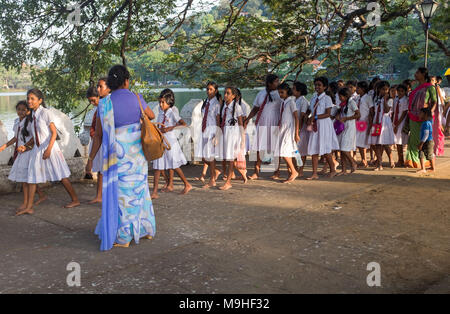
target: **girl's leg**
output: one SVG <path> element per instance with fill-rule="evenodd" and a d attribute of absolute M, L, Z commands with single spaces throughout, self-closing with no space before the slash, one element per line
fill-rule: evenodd
<path fill-rule="evenodd" d="M 280 171 L 281 157 L 278 157 L 278 164 L 277 168 L 274 172 L 274 173 L 271 177 L 271 179 L 276 180 L 280 179 Z"/>
<path fill-rule="evenodd" d="M 431 169 L 428 171 L 432 172 L 436 171 L 436 167 L 435 162 L 436 164 L 436 159 L 437 158 L 433 157 L 430 162 L 431 164 Z"/>
<path fill-rule="evenodd" d="M 208 167 L 208 163 L 204 158 L 203 160 L 204 164 L 203 165 L 202 172 L 200 177 L 196 177 L 193 179 L 200 181 L 204 184 L 205 182 L 205 178 L 207 173 Z"/>
<path fill-rule="evenodd" d="M 95 198 L 88 203 L 91 204 L 98 203 L 102 202 L 102 185 L 103 177 L 101 173 L 99 171 L 97 174 L 97 193 Z"/>
<path fill-rule="evenodd" d="M 330 178 L 336 176 L 335 162 L 334 162 L 332 153 L 330 153 L 325 155 L 326 160 L 330 168 L 330 172 L 328 176 Z"/>
<path fill-rule="evenodd" d="M 231 188 L 232 187 L 231 182 L 232 173 L 234 172 L 234 168 L 233 167 L 234 161 L 228 161 L 227 164 L 228 168 L 227 179 L 225 183 L 222 187 L 218 188 L 221 190 L 227 190 Z"/>
<path fill-rule="evenodd" d="M 375 164 L 374 155 L 375 149 L 375 145 L 370 145 L 369 152 L 370 150 L 370 160 L 369 165 L 373 165 Z"/>
<path fill-rule="evenodd" d="M 376 163 L 376 168 L 373 170 L 378 171 L 383 170 L 382 164 L 382 160 L 383 146 L 381 145 L 375 145 L 374 152 L 375 150 L 376 158 L 377 158 Z"/>
<path fill-rule="evenodd" d="M 216 169 L 216 165 L 215 160 L 211 160 L 213 161 L 209 162 L 210 172 L 210 179 L 209 183 L 204 187 L 212 187 L 216 186 L 216 174 L 217 176 Z"/>
<path fill-rule="evenodd" d="M 317 155 L 312 155 L 312 166 L 313 172 L 311 177 L 307 178 L 307 180 L 315 180 L 319 179 L 319 177 L 317 173 L 319 160 L 319 156 Z"/>
<path fill-rule="evenodd" d="M 237 170 L 242 177 L 243 182 L 245 185 L 248 181 L 247 174 L 247 170 L 245 169 L 240 169 L 236 167 Z"/>
<path fill-rule="evenodd" d="M 254 180 L 259 178 L 260 170 L 262 162 L 259 151 L 257 153 L 257 161 L 255 163 L 255 171 L 253 175 L 249 177 L 250 180 Z"/>
<path fill-rule="evenodd" d="M 28 184 L 28 196 L 27 201 L 26 208 L 22 210 L 17 212 L 16 215 L 17 216 L 25 214 L 32 214 L 34 213 L 33 206 L 33 202 L 36 191 L 36 184 Z"/>
<path fill-rule="evenodd" d="M 228 172 L 227 171 L 227 162 L 224 160 L 222 160 L 222 171 L 223 175 L 222 177 L 225 182 L 227 179 Z"/>
<path fill-rule="evenodd" d="M 341 168 L 342 168 L 340 173 L 336 174 L 338 175 L 336 176 L 347 175 L 347 166 L 346 168 L 347 162 L 347 155 L 345 153 L 341 152 Z"/>
<path fill-rule="evenodd" d="M 355 159 L 354 158 L 351 153 L 347 152 L 341 152 L 341 154 L 344 154 L 346 159 L 348 163 L 351 168 L 351 173 L 355 172 L 357 168 L 357 163 Z"/>
<path fill-rule="evenodd" d="M 161 170 L 161 174 L 163 177 L 165 181 L 165 185 L 163 187 L 162 192 L 166 192 L 168 185 L 169 187 L 170 181 L 170 180 L 167 174 L 166 170 Z"/>
<path fill-rule="evenodd" d="M 290 168 L 290 176 L 287 178 L 288 179 L 282 182 L 285 183 L 293 182 L 298 176 L 299 175 L 294 166 L 293 162 L 293 158 L 283 157 L 288 167 L 289 170 Z"/>
<path fill-rule="evenodd" d="M 46 194 L 40 189 L 38 185 L 36 185 L 36 191 L 39 197 L 35 204 L 36 205 L 37 205 L 41 203 L 47 199 L 48 198 Z"/>
<path fill-rule="evenodd" d="M 384 150 L 388 156 L 389 161 L 390 165 L 391 168 L 395 168 L 395 163 L 393 161 L 392 150 L 390 145 L 384 145 Z"/>
<path fill-rule="evenodd" d="M 368 165 L 366 155 L 366 149 L 362 147 L 360 147 L 358 148 L 360 153 L 361 159 L 361 164 L 360 164 L 362 168 L 367 168 Z"/>
<path fill-rule="evenodd" d="M 159 170 L 155 170 L 154 176 L 154 180 L 153 191 L 151 197 L 152 199 L 156 199 L 159 198 L 158 191 L 159 180 L 161 171 Z"/>
<path fill-rule="evenodd" d="M 304 166 L 306 162 L 307 156 L 302 156 L 301 158 L 302 160 L 302 164 L 303 164 L 300 168 L 299 166 L 298 174 L 299 172 L 299 177 L 303 177 Z"/>
<path fill-rule="evenodd" d="M 166 186 L 164 187 L 162 191 L 165 192 L 172 192 L 174 188 L 173 189 L 174 179 L 174 169 L 169 169 L 169 175 L 168 177 Z"/>
<path fill-rule="evenodd" d="M 77 196 L 75 191 L 69 179 L 67 178 L 65 178 L 61 180 L 61 181 L 65 189 L 71 198 L 72 200 L 72 202 L 64 206 L 66 208 L 72 208 L 80 205 L 80 203 Z"/>
<path fill-rule="evenodd" d="M 420 158 L 420 161 L 421 169 L 416 172 L 417 173 L 426 173 L 425 160 L 424 158 Z"/>
<path fill-rule="evenodd" d="M 29 193 L 28 184 L 24 182 L 23 184 L 22 182 L 23 196 L 23 201 L 22 205 L 17 208 L 16 213 L 17 213 L 25 209 L 27 205 L 28 201 L 28 195 Z"/>
<path fill-rule="evenodd" d="M 403 149 L 403 145 L 397 145 L 397 150 L 398 158 L 397 167 L 404 167 L 404 158 Z"/>
<path fill-rule="evenodd" d="M 170 169 L 172 177 L 172 186 L 173 184 L 173 175 L 174 171 L 176 172 L 183 182 L 185 186 L 185 187 L 181 193 L 180 194 L 184 195 L 188 193 L 192 188 L 192 187 L 186 178 L 184 174 L 181 169 L 182 168 L 177 168 L 175 169 Z"/>

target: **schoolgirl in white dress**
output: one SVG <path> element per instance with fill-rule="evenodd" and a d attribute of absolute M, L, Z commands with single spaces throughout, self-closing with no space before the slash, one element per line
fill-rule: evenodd
<path fill-rule="evenodd" d="M 160 109 L 156 122 L 161 124 L 160 129 L 170 146 L 170 149 L 166 149 L 162 157 L 153 161 L 153 168 L 155 169 L 154 184 L 152 199 L 158 198 L 158 187 L 161 171 L 169 170 L 169 180 L 166 187 L 162 191 L 167 192 L 173 191 L 173 182 L 174 172 L 176 172 L 186 186 L 180 194 L 187 194 L 192 188 L 180 167 L 188 163 L 182 151 L 175 134 L 173 131 L 176 127 L 187 127 L 186 123 L 182 120 L 176 111 L 171 108 L 175 105 L 175 97 L 173 91 L 169 89 L 164 89 L 159 96 L 159 103 Z"/>
<path fill-rule="evenodd" d="M 18 207 L 16 213 L 26 208 L 28 196 L 28 169 L 31 150 L 33 146 L 32 141 L 30 111 L 26 101 L 19 101 L 16 106 L 16 111 L 19 117 L 15 120 L 13 128 L 14 133 L 14 137 L 4 145 L 0 146 L 0 152 L 12 145 L 15 145 L 14 154 L 13 156 L 14 162 L 9 174 L 8 179 L 15 182 L 22 184 L 23 196 L 24 196 L 22 205 Z M 37 192 L 39 196 L 39 200 L 35 203 L 38 204 L 47 198 L 45 194 L 37 187 Z M 30 142 L 30 144 L 26 144 Z"/>
<path fill-rule="evenodd" d="M 54 123 L 49 110 L 44 107 L 44 97 L 42 92 L 37 89 L 32 89 L 27 92 L 27 101 L 30 109 L 33 110 L 32 117 L 32 125 L 31 125 L 34 143 L 29 162 L 28 174 L 29 194 L 27 207 L 17 215 L 34 213 L 33 206 L 33 201 L 36 188 L 36 184 L 51 181 L 61 181 L 68 194 L 70 195 L 72 202 L 64 206 L 67 208 L 75 207 L 80 205 L 78 198 L 69 180 L 70 171 L 62 153 L 56 140 L 57 134 L 56 127 Z"/>
<path fill-rule="evenodd" d="M 404 153 L 403 155 L 404 146 L 408 144 L 409 135 L 402 131 L 405 123 L 409 105 L 408 101 L 408 97 L 406 95 L 407 91 L 407 87 L 403 85 L 397 85 L 397 96 L 393 103 L 393 109 L 392 120 L 394 131 L 394 135 L 395 143 L 397 146 L 398 161 L 396 166 L 403 167 L 404 165 Z"/>
<path fill-rule="evenodd" d="M 303 173 L 304 166 L 306 162 L 306 158 L 309 154 L 308 153 L 308 145 L 310 132 L 307 131 L 307 119 L 310 102 L 305 97 L 308 93 L 306 84 L 297 81 L 293 83 L 293 94 L 296 98 L 297 112 L 299 116 L 299 124 L 300 132 L 299 134 L 300 140 L 297 144 L 299 153 L 301 156 L 302 161 L 302 165 L 296 165 L 299 166 L 299 176 L 302 177 Z"/>
<path fill-rule="evenodd" d="M 371 148 L 368 142 L 369 136 L 370 128 L 374 111 L 374 106 L 372 98 L 368 93 L 369 88 L 368 83 L 364 81 L 357 82 L 357 90 L 358 98 L 356 99 L 357 105 L 359 109 L 360 114 L 360 118 L 356 120 L 357 125 L 356 138 L 356 145 L 360 153 L 361 157 L 361 167 L 366 168 L 368 165 L 366 154 L 366 149 Z"/>
<path fill-rule="evenodd" d="M 339 92 L 340 100 L 341 102 L 339 111 L 335 119 L 344 124 L 345 128 L 341 133 L 337 135 L 340 146 L 342 171 L 339 175 L 346 175 L 347 164 L 351 169 L 351 173 L 356 172 L 357 164 L 351 153 L 356 150 L 356 121 L 360 116 L 359 110 L 353 96 L 351 95 L 351 91 L 347 88 L 342 88 Z"/>
<path fill-rule="evenodd" d="M 256 116 L 255 124 L 256 128 L 256 133 L 251 144 L 251 150 L 257 153 L 257 160 L 255 166 L 255 173 L 249 179 L 258 179 L 262 162 L 261 157 L 261 152 L 266 153 L 273 153 L 278 143 L 276 139 L 277 126 L 279 119 L 280 106 L 281 102 L 277 89 L 279 84 L 279 80 L 277 76 L 273 74 L 269 74 L 266 78 L 266 88 L 258 93 L 254 101 L 252 110 L 244 122 L 244 127 L 246 127 L 249 120 Z"/>
<path fill-rule="evenodd" d="M 316 92 L 310 102 L 310 110 L 311 114 L 308 123 L 308 130 L 310 130 L 310 135 L 308 147 L 308 154 L 312 156 L 313 162 L 313 175 L 307 179 L 311 180 L 318 179 L 317 170 L 319 156 L 325 156 L 325 157 L 330 168 L 330 177 L 334 177 L 336 174 L 334 162 L 331 155 L 333 150 L 339 150 L 339 144 L 330 116 L 333 104 L 330 96 L 326 95 L 325 92 L 328 87 L 328 79 L 325 77 L 319 77 L 314 80 L 314 84 Z"/>
<path fill-rule="evenodd" d="M 375 136 L 371 134 L 369 141 L 370 145 L 375 145 L 375 151 L 377 158 L 375 171 L 383 170 L 382 165 L 382 159 L 383 149 L 387 152 L 392 169 L 395 166 L 392 160 L 392 152 L 390 146 L 394 144 L 395 142 L 394 134 L 391 117 L 393 101 L 389 94 L 389 90 L 390 84 L 386 81 L 380 81 L 377 85 L 377 97 L 374 104 L 374 117 L 372 125 L 381 123 L 381 133 Z"/>
<path fill-rule="evenodd" d="M 200 137 L 197 141 L 197 146 L 195 150 L 195 157 L 199 160 L 203 160 L 204 164 L 201 176 L 195 179 L 200 181 L 204 184 L 208 167 L 210 167 L 210 182 L 204 187 L 211 187 L 216 186 L 216 179 L 220 172 L 216 168 L 216 164 L 215 160 L 217 156 L 217 143 L 215 142 L 217 129 L 217 116 L 219 113 L 221 101 L 221 96 L 219 92 L 219 86 L 214 82 L 208 82 L 206 87 L 207 97 L 202 104 L 201 111 L 202 122 L 198 129 Z"/>
<path fill-rule="evenodd" d="M 287 83 L 283 83 L 278 87 L 278 91 L 282 100 L 280 108 L 280 119 L 278 124 L 279 130 L 279 148 L 275 155 L 284 159 L 288 167 L 289 175 L 287 179 L 282 183 L 288 183 L 294 181 L 299 175 L 294 166 L 293 157 L 295 157 L 295 153 L 298 149 L 297 144 L 300 140 L 299 133 L 299 122 L 297 106 L 295 100 L 295 96 L 292 96 L 292 91 L 290 87 Z M 298 165 L 302 167 L 302 164 Z"/>
<path fill-rule="evenodd" d="M 245 148 L 245 134 L 243 126 L 243 115 L 241 106 L 236 102 L 236 98 L 238 95 L 237 89 L 233 87 L 227 87 L 225 90 L 224 101 L 221 106 L 220 113 L 217 118 L 220 123 L 221 135 L 219 141 L 219 160 L 226 161 L 227 172 L 226 173 L 226 181 L 224 186 L 220 187 L 221 190 L 227 190 L 232 187 L 231 182 L 234 167 L 234 163 L 240 156 L 240 152 Z M 238 168 L 237 170 L 241 173 L 245 184 L 248 181 L 244 170 Z"/>

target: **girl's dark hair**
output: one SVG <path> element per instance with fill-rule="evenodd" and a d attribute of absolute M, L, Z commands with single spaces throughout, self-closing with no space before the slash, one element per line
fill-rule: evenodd
<path fill-rule="evenodd" d="M 338 93 L 339 89 L 339 86 L 337 82 L 335 81 L 334 81 L 330 83 L 329 86 L 330 89 L 333 94 L 334 94 Z"/>
<path fill-rule="evenodd" d="M 377 95 L 379 94 L 379 90 L 382 88 L 386 87 L 390 88 L 390 85 L 388 81 L 381 81 L 377 83 L 376 88 Z"/>
<path fill-rule="evenodd" d="M 288 96 L 292 96 L 292 90 L 288 83 L 284 82 L 278 86 L 279 91 L 280 90 L 284 90 L 287 91 Z"/>
<path fill-rule="evenodd" d="M 108 77 L 106 76 L 102 77 L 101 76 L 98 80 L 98 82 L 103 81 L 106 83 L 107 83 L 107 81 Z"/>
<path fill-rule="evenodd" d="M 364 92 L 364 93 L 368 93 L 369 89 L 370 91 L 369 84 L 365 81 L 360 81 L 357 83 L 357 87 L 361 88 Z"/>
<path fill-rule="evenodd" d="M 42 102 L 41 104 L 45 109 L 46 107 L 44 99 L 44 95 L 41 90 L 37 89 L 38 88 L 34 88 L 27 91 L 27 96 L 31 94 L 35 95 L 38 99 L 42 99 Z"/>
<path fill-rule="evenodd" d="M 127 79 L 130 79 L 130 74 L 126 67 L 122 65 L 116 65 L 112 67 L 111 67 L 109 71 L 106 83 L 107 85 L 111 90 L 112 91 L 116 90 L 124 84 Z"/>
<path fill-rule="evenodd" d="M 371 81 L 369 85 L 369 91 L 372 90 L 374 90 L 377 82 L 379 82 L 381 79 L 377 76 L 375 77 L 371 80 Z"/>
<path fill-rule="evenodd" d="M 26 137 L 30 136 L 29 135 L 28 128 L 28 124 L 32 121 L 31 114 L 28 114 L 25 118 L 24 126 L 21 132 L 23 139 L 24 143 L 26 141 Z M 19 106 L 26 106 L 24 107 L 28 110 L 26 111 L 30 111 L 27 101 L 23 100 L 20 100 L 16 105 L 16 110 L 17 110 Z"/>
<path fill-rule="evenodd" d="M 418 71 L 424 75 L 426 82 L 430 83 L 431 79 L 429 75 L 428 69 L 425 67 L 420 67 L 419 66 Z"/>
<path fill-rule="evenodd" d="M 92 86 L 90 86 L 87 91 L 86 93 L 86 97 L 88 98 L 93 97 L 99 97 L 98 89 L 96 87 Z"/>
<path fill-rule="evenodd" d="M 232 118 L 229 120 L 231 126 L 234 126 L 237 121 L 234 117 L 235 113 L 236 103 L 236 99 L 234 99 L 233 102 Z M 228 87 L 225 88 L 225 92 L 229 88 L 233 95 L 237 97 L 238 96 L 238 92 L 237 88 L 228 86 Z M 223 108 L 225 105 L 225 101 L 223 101 L 220 108 L 220 123 L 221 125 L 223 120 L 222 114 Z"/>
<path fill-rule="evenodd" d="M 424 108 L 421 108 L 420 111 L 424 113 L 427 119 L 428 120 L 432 119 L 432 116 L 431 109 L 428 107 Z"/>
<path fill-rule="evenodd" d="M 167 104 L 169 104 L 170 107 L 173 107 L 175 103 L 175 97 L 174 92 L 170 89 L 164 89 L 160 94 L 159 99 L 164 99 Z"/>
<path fill-rule="evenodd" d="M 278 78 L 278 76 L 274 74 L 268 74 L 266 77 L 266 91 L 269 97 L 268 97 L 270 102 L 274 101 L 273 100 L 270 93 L 269 85 L 276 81 Z"/>
<path fill-rule="evenodd" d="M 323 77 L 318 77 L 314 79 L 314 83 L 319 82 L 321 82 L 324 86 L 326 89 L 329 85 L 328 80 L 327 78 L 322 76 Z"/>
<path fill-rule="evenodd" d="M 357 86 L 357 81 L 353 80 L 350 80 L 346 82 L 346 85 L 356 86 L 355 87 Z"/>
<path fill-rule="evenodd" d="M 406 88 L 408 87 L 402 84 L 400 84 L 397 86 L 397 90 L 400 89 L 404 90 L 406 93 L 408 89 Z"/>
<path fill-rule="evenodd" d="M 405 85 L 408 89 L 412 88 L 412 81 L 411 79 L 407 79 L 403 81 L 402 84 L 403 85 Z"/>
<path fill-rule="evenodd" d="M 296 90 L 300 92 L 302 96 L 306 96 L 308 93 L 306 84 L 303 83 L 298 81 L 295 81 L 293 84 Z"/>
<path fill-rule="evenodd" d="M 239 88 L 236 88 L 237 96 L 236 94 L 237 98 L 239 98 L 238 104 L 242 107 L 242 94 Z"/>
<path fill-rule="evenodd" d="M 206 87 L 211 86 L 213 86 L 216 92 L 215 96 L 220 104 L 222 101 L 222 97 L 219 91 L 219 85 L 216 83 L 212 81 L 211 81 L 207 83 Z M 207 101 L 207 99 L 205 99 L 202 106 L 202 111 L 206 105 Z"/>
<path fill-rule="evenodd" d="M 338 91 L 338 95 L 345 96 L 343 97 L 350 98 L 351 94 L 351 92 L 349 88 L 345 87 L 343 88 L 342 88 Z"/>

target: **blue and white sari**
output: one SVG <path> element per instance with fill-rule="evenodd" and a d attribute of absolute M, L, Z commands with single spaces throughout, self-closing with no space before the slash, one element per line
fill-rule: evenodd
<path fill-rule="evenodd" d="M 103 187 L 102 214 L 95 231 L 101 241 L 101 250 L 110 250 L 115 243 L 124 244 L 129 243 L 133 238 L 137 244 L 140 238 L 148 235 L 154 237 L 156 230 L 155 218 L 148 183 L 148 164 L 144 156 L 141 143 L 141 126 L 137 123 L 115 129 L 113 106 L 109 95 L 100 101 L 98 108 L 103 130 L 102 150 L 103 168 Z"/>

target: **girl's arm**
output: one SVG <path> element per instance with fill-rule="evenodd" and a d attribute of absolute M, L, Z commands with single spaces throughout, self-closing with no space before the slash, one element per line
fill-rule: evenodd
<path fill-rule="evenodd" d="M 57 131 L 54 123 L 52 121 L 49 126 L 49 127 L 51 134 L 51 138 L 48 146 L 44 152 L 43 157 L 44 160 L 48 159 L 50 157 L 51 151 L 56 140 L 57 136 Z"/>
<path fill-rule="evenodd" d="M 375 111 L 374 107 L 371 107 L 369 110 L 368 124 L 366 132 L 368 136 L 369 133 L 370 135 L 370 131 L 371 129 L 373 124 L 373 120 L 375 116 Z"/>
<path fill-rule="evenodd" d="M 151 120 L 153 120 L 155 117 L 155 115 L 154 112 L 150 109 L 151 108 L 147 106 L 144 111 L 147 117 Z"/>
<path fill-rule="evenodd" d="M 248 117 L 243 120 L 244 126 L 246 127 L 248 123 L 258 112 L 260 108 L 261 107 L 258 107 L 254 106 L 248 116 Z"/>
<path fill-rule="evenodd" d="M 305 122 L 306 113 L 301 112 L 300 114 L 299 121 L 299 129 L 302 129 L 303 128 L 304 120 Z"/>
<path fill-rule="evenodd" d="M 343 117 L 342 122 L 348 121 L 350 120 L 359 119 L 361 115 L 360 116 L 360 111 L 358 110 L 356 110 L 353 116 L 347 117 Z"/>
<path fill-rule="evenodd" d="M 1 146 L 0 147 L 0 152 L 1 152 L 8 147 L 12 145 L 17 141 L 16 137 L 14 137 L 6 143 Z"/>
<path fill-rule="evenodd" d="M 175 129 L 183 128 L 187 126 L 186 122 L 184 120 L 180 119 L 176 124 L 175 126 L 167 127 L 166 127 L 162 129 L 161 130 L 162 133 L 166 133 L 171 131 Z"/>
<path fill-rule="evenodd" d="M 293 115 L 295 123 L 295 132 L 294 136 L 295 138 L 295 142 L 299 142 L 300 140 L 299 134 L 300 124 L 299 120 L 298 113 L 299 112 L 295 111 L 294 110 Z"/>
<path fill-rule="evenodd" d="M 317 119 L 323 119 L 327 118 L 331 116 L 331 109 L 333 108 L 329 107 L 331 108 L 327 108 L 325 111 L 325 113 L 318 115 L 317 114 Z"/>
<path fill-rule="evenodd" d="M 86 166 L 86 172 L 91 172 L 93 159 L 94 159 L 98 152 L 100 148 L 102 142 L 103 132 L 102 127 L 101 120 L 98 116 L 96 120 L 95 133 L 93 138 L 93 142 L 90 154 L 89 155 L 88 162 Z"/>
<path fill-rule="evenodd" d="M 238 123 L 241 137 L 241 146 L 245 145 L 245 137 L 244 124 L 244 120 L 242 116 L 240 116 L 236 119 L 238 119 Z"/>

